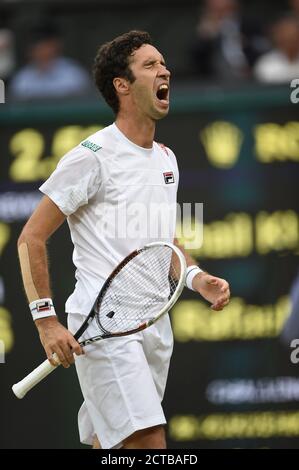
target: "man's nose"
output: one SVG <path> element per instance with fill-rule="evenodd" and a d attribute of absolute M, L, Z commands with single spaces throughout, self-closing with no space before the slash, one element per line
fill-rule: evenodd
<path fill-rule="evenodd" d="M 165 66 L 161 66 L 161 67 L 159 71 L 159 77 L 163 77 L 167 79 L 169 79 L 171 75 L 171 73 Z"/>

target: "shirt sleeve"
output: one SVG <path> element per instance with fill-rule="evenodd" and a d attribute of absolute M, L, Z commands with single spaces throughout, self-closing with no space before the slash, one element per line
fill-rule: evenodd
<path fill-rule="evenodd" d="M 176 179 L 177 187 L 179 183 L 179 170 L 176 157 L 174 153 L 171 149 L 167 147 L 167 149 L 169 156 L 171 159 L 173 165 L 174 165 Z"/>
<path fill-rule="evenodd" d="M 75 212 L 78 208 L 86 204 L 96 193 L 99 189 L 101 184 L 100 165 L 99 161 L 92 152 L 80 147 L 76 147 L 65 155 L 60 161 L 56 169 L 46 181 L 39 187 L 40 191 L 49 197 L 59 208 L 67 217 Z"/>

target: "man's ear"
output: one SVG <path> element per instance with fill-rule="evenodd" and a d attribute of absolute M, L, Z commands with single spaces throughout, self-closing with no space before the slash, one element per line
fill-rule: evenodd
<path fill-rule="evenodd" d="M 117 77 L 113 79 L 113 84 L 117 93 L 121 95 L 128 95 L 129 93 L 130 85 L 129 81 L 124 78 L 118 77 Z"/>

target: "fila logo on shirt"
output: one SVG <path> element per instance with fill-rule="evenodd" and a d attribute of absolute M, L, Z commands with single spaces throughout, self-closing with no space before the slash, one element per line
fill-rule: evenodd
<path fill-rule="evenodd" d="M 173 172 L 166 172 L 164 173 L 163 173 L 165 184 L 170 184 L 174 183 L 174 176 Z"/>

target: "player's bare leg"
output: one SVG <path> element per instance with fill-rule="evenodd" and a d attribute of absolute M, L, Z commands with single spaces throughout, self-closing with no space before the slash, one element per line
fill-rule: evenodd
<path fill-rule="evenodd" d="M 162 426 L 157 426 L 138 431 L 133 434 L 123 441 L 123 449 L 166 449 L 166 441 L 164 427 Z"/>
<path fill-rule="evenodd" d="M 93 443 L 92 448 L 95 449 L 100 449 L 102 448 L 100 443 L 96 435 L 95 434 L 93 441 Z"/>

